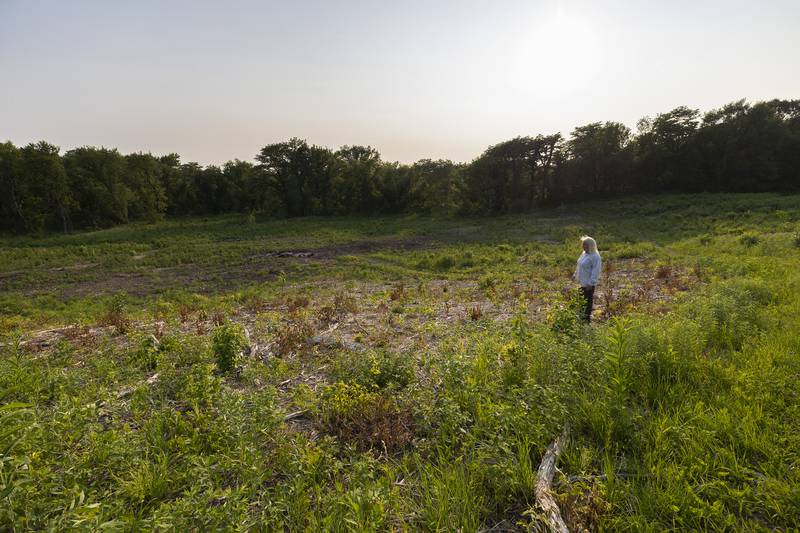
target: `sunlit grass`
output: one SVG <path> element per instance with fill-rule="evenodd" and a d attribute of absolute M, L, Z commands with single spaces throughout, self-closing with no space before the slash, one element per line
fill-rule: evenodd
<path fill-rule="evenodd" d="M 586 204 L 577 209 L 489 219 L 429 219 L 418 217 L 242 222 L 234 217 L 174 221 L 41 239 L 3 239 L 3 273 L 26 271 L 7 280 L 0 301 L 3 326 L 0 376 L 0 529 L 345 530 L 432 530 L 527 529 L 536 519 L 532 489 L 542 452 L 568 422 L 571 436 L 559 463 L 556 490 L 562 512 L 572 528 L 619 530 L 791 529 L 800 527 L 800 320 L 800 252 L 794 237 L 800 229 L 799 198 L 770 195 L 699 195 L 638 198 Z M 584 327 L 569 310 L 569 294 L 561 294 L 582 233 L 594 234 L 607 261 L 647 266 L 649 279 L 661 278 L 669 301 L 634 300 Z M 82 282 L 178 265 L 213 265 L 205 293 L 176 284 L 165 291 L 121 296 L 112 290 L 91 296 L 69 293 Z M 318 260 L 259 258 L 276 275 L 261 282 L 232 276 L 263 251 L 327 248 L 397 236 L 423 243 L 405 248 L 353 249 Z M 45 326 L 95 327 L 105 320 L 108 326 L 95 335 L 75 327 L 43 347 L 24 343 Z M 65 277 L 45 269 L 96 262 L 86 277 Z M 247 334 L 252 353 L 239 354 Z"/>

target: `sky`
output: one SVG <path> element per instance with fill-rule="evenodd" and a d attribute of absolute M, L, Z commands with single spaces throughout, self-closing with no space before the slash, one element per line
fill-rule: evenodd
<path fill-rule="evenodd" d="M 116 147 L 122 152 L 180 153 L 182 160 L 216 165 L 232 159 L 251 160 L 262 146 L 296 137 L 331 148 L 357 144 L 374 146 L 385 160 L 407 162 L 425 158 L 471 161 L 490 145 L 521 135 L 569 133 L 577 126 L 597 121 L 617 120 L 634 129 L 638 119 L 684 105 L 706 111 L 745 97 L 748 101 L 800 97 L 800 1 L 796 0 L 603 0 L 410 0 L 178 1 L 0 0 L 0 138 L 21 145 L 44 139 L 66 150 L 85 145 Z"/>

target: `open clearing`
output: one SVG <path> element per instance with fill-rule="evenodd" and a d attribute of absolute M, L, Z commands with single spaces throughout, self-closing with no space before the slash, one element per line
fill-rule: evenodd
<path fill-rule="evenodd" d="M 304 219 L 243 223 L 241 217 L 190 219 L 37 239 L 0 239 L 1 418 L 8 430 L 0 436 L 0 529 L 273 529 L 526 531 L 544 527 L 542 510 L 536 503 L 537 468 L 559 435 L 565 434 L 553 484 L 555 501 L 570 529 L 788 529 L 800 527 L 800 324 L 800 275 L 800 198 L 770 195 L 706 195 L 633 198 L 516 216 L 478 219 L 411 217 Z M 591 327 L 574 320 L 571 274 L 578 249 L 577 238 L 586 232 L 597 237 L 605 263 Z"/>

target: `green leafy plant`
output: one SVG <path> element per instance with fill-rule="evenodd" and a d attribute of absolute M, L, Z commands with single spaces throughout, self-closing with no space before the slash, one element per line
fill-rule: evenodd
<path fill-rule="evenodd" d="M 127 332 L 132 324 L 127 312 L 127 296 L 123 293 L 116 293 L 108 304 L 105 314 L 101 319 L 101 323 L 107 326 L 114 327 L 117 333 L 123 334 Z"/>
<path fill-rule="evenodd" d="M 140 337 L 137 343 L 138 347 L 131 352 L 131 361 L 138 367 L 147 371 L 152 371 L 156 369 L 160 352 L 161 343 L 156 339 L 154 335 L 149 334 Z"/>
<path fill-rule="evenodd" d="M 746 233 L 739 238 L 739 242 L 746 247 L 751 247 L 757 245 L 760 241 L 760 237 L 754 233 Z"/>
<path fill-rule="evenodd" d="M 451 269 L 455 266 L 457 262 L 455 258 L 449 255 L 446 255 L 439 258 L 435 261 L 433 265 L 434 269 L 442 271 Z"/>
<path fill-rule="evenodd" d="M 609 369 L 609 388 L 617 402 L 623 403 L 629 379 L 629 372 L 627 364 L 627 358 L 629 357 L 630 337 L 631 326 L 628 320 L 624 318 L 615 318 L 611 322 L 607 337 L 608 348 L 605 350 L 604 357 Z"/>
<path fill-rule="evenodd" d="M 409 444 L 413 436 L 413 420 L 408 412 L 400 408 L 393 398 L 382 393 L 355 383 L 338 382 L 325 388 L 322 394 L 317 414 L 319 421 L 325 429 L 346 441 L 350 441 L 362 448 L 372 448 L 394 451 L 400 450 Z"/>
<path fill-rule="evenodd" d="M 400 388 L 406 387 L 413 379 L 413 361 L 405 354 L 399 354 L 394 352 L 381 350 L 370 350 L 366 352 L 352 352 L 342 355 L 334 364 L 335 375 L 340 379 L 352 383 L 356 383 L 369 389 Z"/>
<path fill-rule="evenodd" d="M 212 338 L 212 348 L 218 369 L 223 373 L 229 373 L 238 363 L 241 352 L 248 344 L 243 329 L 240 325 L 232 323 L 227 323 L 215 328 Z"/>
<path fill-rule="evenodd" d="M 31 405 L 19 401 L 0 404 L 0 504 L 10 496 L 15 489 L 31 481 L 26 474 L 27 468 L 25 461 L 12 455 L 13 450 L 25 436 L 27 431 L 32 427 L 31 417 L 32 413 Z M 0 402 L 2 402 L 4 396 L 8 396 L 14 390 L 7 390 L 0 398 Z M 0 512 L 0 524 L 2 524 L 2 512 Z"/>
<path fill-rule="evenodd" d="M 580 328 L 580 314 L 583 307 L 583 300 L 577 292 L 570 292 L 556 298 L 553 304 L 547 314 L 547 320 L 552 330 L 557 333 L 569 336 L 575 336 Z"/>

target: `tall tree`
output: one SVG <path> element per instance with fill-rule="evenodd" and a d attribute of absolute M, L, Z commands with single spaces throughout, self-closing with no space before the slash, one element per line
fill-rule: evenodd
<path fill-rule="evenodd" d="M 223 173 L 228 184 L 227 191 L 227 202 L 224 210 L 248 211 L 263 210 L 267 203 L 268 196 L 263 196 L 261 192 L 257 190 L 258 183 L 257 178 L 257 173 L 252 163 L 236 159 L 228 162 L 223 166 Z M 266 194 L 270 191 L 262 191 Z"/>
<path fill-rule="evenodd" d="M 409 194 L 410 210 L 422 212 L 455 212 L 458 206 L 463 166 L 455 164 L 448 160 L 436 160 L 424 159 L 414 163 L 410 169 L 410 176 L 411 180 Z"/>
<path fill-rule="evenodd" d="M 72 230 L 72 221 L 70 209 L 74 205 L 63 163 L 59 153 L 59 148 L 43 141 L 27 145 L 21 149 L 18 168 L 14 184 L 15 202 L 24 226 L 28 231 L 41 231 L 47 227 L 60 227 L 65 232 Z"/>
<path fill-rule="evenodd" d="M 167 199 L 162 176 L 163 172 L 162 165 L 159 160 L 150 154 L 136 153 L 125 156 L 125 164 L 126 170 L 124 175 L 126 184 L 133 194 L 130 204 L 130 214 L 132 218 L 145 220 L 149 222 L 154 222 L 162 218 L 167 206 Z"/>
<path fill-rule="evenodd" d="M 344 146 L 335 153 L 338 163 L 337 170 L 332 183 L 333 207 L 335 212 L 341 214 L 351 213 L 366 214 L 376 212 L 380 197 L 381 162 L 379 153 L 371 147 L 357 146 Z"/>
<path fill-rule="evenodd" d="M 0 143 L 0 227 L 4 229 L 25 229 L 23 206 L 21 196 L 19 172 L 20 150 L 10 142 Z"/>
<path fill-rule="evenodd" d="M 281 210 L 288 216 L 300 216 L 311 214 L 313 205 L 311 188 L 312 173 L 310 148 L 305 140 L 294 138 L 286 142 L 278 143 L 265 146 L 255 158 L 259 163 L 258 168 L 263 174 L 267 185 L 274 190 L 277 196 L 281 201 Z"/>
<path fill-rule="evenodd" d="M 465 188 L 465 206 L 468 211 L 499 213 L 529 209 L 538 203 L 546 201 L 549 193 L 547 188 L 555 159 L 555 155 L 560 146 L 561 138 L 559 134 L 548 136 L 518 137 L 490 147 L 478 158 L 471 163 L 466 173 Z"/>
<path fill-rule="evenodd" d="M 699 110 L 681 106 L 666 113 L 660 114 L 654 119 L 645 118 L 639 121 L 639 134 L 636 145 L 637 168 L 643 179 L 642 187 L 652 191 L 669 190 L 683 190 L 697 186 L 698 162 L 695 139 L 699 123 Z"/>
<path fill-rule="evenodd" d="M 64 164 L 69 180 L 69 184 L 78 206 L 76 216 L 82 224 L 97 227 L 105 227 L 129 221 L 129 207 L 134 195 L 126 182 L 125 175 L 126 170 L 125 159 L 116 149 L 82 147 L 67 152 L 64 156 Z"/>
<path fill-rule="evenodd" d="M 631 137 L 631 130 L 626 126 L 617 122 L 595 122 L 574 129 L 567 144 L 570 159 L 569 164 L 572 170 L 572 177 L 576 182 L 576 189 L 586 194 L 594 196 L 607 195 L 624 191 L 628 187 L 631 168 L 628 147 Z"/>
<path fill-rule="evenodd" d="M 730 191 L 759 191 L 792 190 L 792 174 L 797 175 L 795 163 L 799 162 L 797 154 L 799 146 L 792 131 L 792 121 L 798 118 L 798 102 L 780 101 L 762 102 L 751 105 L 742 100 L 709 112 L 704 116 L 702 126 L 697 135 L 700 165 L 704 172 L 704 182 L 709 190 Z"/>

